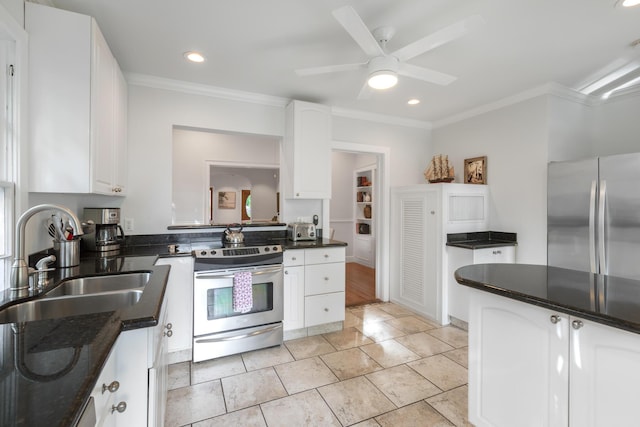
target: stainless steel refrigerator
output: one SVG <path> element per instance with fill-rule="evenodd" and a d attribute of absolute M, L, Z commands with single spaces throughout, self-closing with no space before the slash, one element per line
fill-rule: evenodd
<path fill-rule="evenodd" d="M 640 280 L 640 153 L 635 153 L 568 162 L 550 162 L 548 168 L 548 265 Z"/>

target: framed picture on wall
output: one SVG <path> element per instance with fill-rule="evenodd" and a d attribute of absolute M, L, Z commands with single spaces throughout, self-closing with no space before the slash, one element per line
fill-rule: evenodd
<path fill-rule="evenodd" d="M 224 191 L 220 191 L 218 194 L 218 209 L 235 209 L 236 205 L 236 192 Z"/>
<path fill-rule="evenodd" d="M 467 159 L 464 160 L 464 182 L 472 184 L 486 184 L 487 163 L 487 159 L 488 158 L 485 156 Z"/>

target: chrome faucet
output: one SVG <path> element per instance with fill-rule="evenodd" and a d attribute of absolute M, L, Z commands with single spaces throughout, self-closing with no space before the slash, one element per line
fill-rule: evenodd
<path fill-rule="evenodd" d="M 15 229 L 14 242 L 14 260 L 12 265 L 11 278 L 11 291 L 18 293 L 18 296 L 24 296 L 28 295 L 29 285 L 29 274 L 28 265 L 26 261 L 25 235 L 27 222 L 37 213 L 48 210 L 56 210 L 69 216 L 73 223 L 74 231 L 74 235 L 79 235 L 83 234 L 81 221 L 78 218 L 72 211 L 65 207 L 52 204 L 41 204 L 33 207 L 24 212 L 17 221 Z"/>

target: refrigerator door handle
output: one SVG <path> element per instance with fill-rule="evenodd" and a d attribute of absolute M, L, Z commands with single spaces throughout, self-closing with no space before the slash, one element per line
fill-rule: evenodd
<path fill-rule="evenodd" d="M 606 257 L 605 219 L 606 195 L 606 180 L 600 180 L 600 191 L 598 205 L 598 245 L 599 249 L 598 253 L 599 263 L 599 274 L 608 274 L 607 267 Z"/>
<path fill-rule="evenodd" d="M 591 185 L 589 215 L 589 244 L 590 266 L 590 271 L 593 273 L 597 273 L 596 242 L 595 236 L 596 234 L 596 226 L 595 222 L 596 218 L 596 209 L 597 181 L 593 180 Z"/>

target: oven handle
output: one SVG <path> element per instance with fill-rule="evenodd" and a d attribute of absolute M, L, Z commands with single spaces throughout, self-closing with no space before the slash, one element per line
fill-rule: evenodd
<path fill-rule="evenodd" d="M 227 337 L 216 338 L 212 338 L 196 339 L 194 343 L 211 343 L 236 340 L 248 338 L 264 334 L 269 333 L 282 328 L 282 324 L 278 323 L 277 325 L 264 329 L 259 330 L 249 333 L 240 335 L 236 335 Z"/>
<path fill-rule="evenodd" d="M 219 273 L 217 274 L 214 272 L 204 273 L 200 273 L 196 272 L 194 276 L 195 279 L 210 279 L 229 278 L 233 278 L 234 274 Z M 253 277 L 254 276 L 276 273 L 283 270 L 283 266 L 273 267 L 254 270 L 256 271 L 251 271 Z M 238 270 L 241 271 L 247 271 L 245 270 Z"/>

